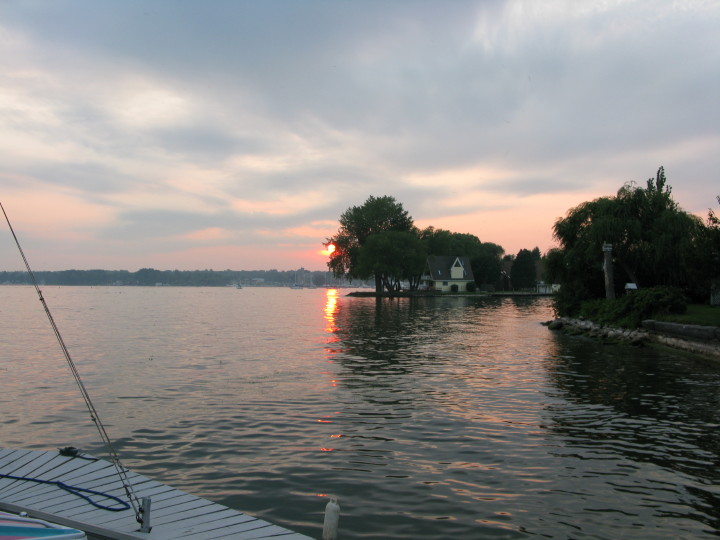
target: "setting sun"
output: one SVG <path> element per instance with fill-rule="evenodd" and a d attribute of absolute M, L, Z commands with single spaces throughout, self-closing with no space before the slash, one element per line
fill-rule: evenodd
<path fill-rule="evenodd" d="M 325 249 L 323 250 L 318 251 L 318 253 L 324 256 L 328 257 L 332 255 L 335 251 L 336 250 L 336 246 L 332 243 L 328 243 L 325 247 Z"/>

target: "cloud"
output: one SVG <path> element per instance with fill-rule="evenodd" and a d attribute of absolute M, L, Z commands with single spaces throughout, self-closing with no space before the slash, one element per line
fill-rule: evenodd
<path fill-rule="evenodd" d="M 643 181 L 664 165 L 678 203 L 692 212 L 704 212 L 717 194 L 719 108 L 716 95 L 720 84 L 720 9 L 715 2 L 697 0 L 659 4 L 648 0 L 581 3 L 562 0 L 542 2 L 504 1 L 341 3 L 322 0 L 265 2 L 220 1 L 209 4 L 163 0 L 147 4 L 58 0 L 46 4 L 10 3 L 1 4 L 0 147 L 0 186 L 43 247 L 61 239 L 88 265 L 96 252 L 145 266 L 194 264 L 203 245 L 221 262 L 220 246 L 253 246 L 275 264 L 295 245 L 288 266 L 324 267 L 315 251 L 342 212 L 372 195 L 394 195 L 417 221 L 477 235 L 516 252 L 522 247 L 548 246 L 553 220 L 587 198 L 613 194 L 627 180 Z M 65 262 L 53 251 L 47 253 L 47 267 Z"/>

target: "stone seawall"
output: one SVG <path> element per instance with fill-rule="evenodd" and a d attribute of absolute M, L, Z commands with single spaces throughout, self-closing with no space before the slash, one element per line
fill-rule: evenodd
<path fill-rule="evenodd" d="M 546 323 L 550 330 L 558 330 L 572 334 L 581 334 L 598 339 L 619 342 L 624 342 L 638 346 L 648 343 L 657 343 L 673 348 L 715 359 L 720 361 L 720 327 L 679 324 L 650 320 L 643 321 L 641 328 L 630 330 L 604 326 L 589 320 L 563 317 Z"/>

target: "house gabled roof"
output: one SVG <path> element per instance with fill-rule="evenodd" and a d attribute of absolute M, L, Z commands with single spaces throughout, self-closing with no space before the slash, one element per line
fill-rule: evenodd
<path fill-rule="evenodd" d="M 463 268 L 463 281 L 473 281 L 474 278 L 469 258 L 464 256 L 430 256 L 427 260 L 427 268 L 428 274 L 433 281 L 452 281 L 451 272 L 452 268 L 458 265 Z"/>

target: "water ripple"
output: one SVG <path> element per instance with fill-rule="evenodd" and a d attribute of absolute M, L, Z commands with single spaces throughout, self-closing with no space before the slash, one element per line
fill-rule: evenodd
<path fill-rule="evenodd" d="M 720 535 L 720 369 L 657 351 L 599 344 L 586 339 L 555 335 L 539 324 L 552 316 L 547 300 L 452 298 L 381 301 L 345 297 L 318 290 L 299 293 L 279 289 L 51 288 L 44 293 L 71 348 L 118 449 L 132 468 L 181 488 L 318 537 L 327 495 L 340 495 L 342 538 L 659 538 L 694 538 Z M 1 346 L 8 365 L 0 365 L 3 444 L 35 448 L 70 445 L 101 451 L 51 339 L 29 288 L 0 287 L 6 309 L 0 311 Z"/>

